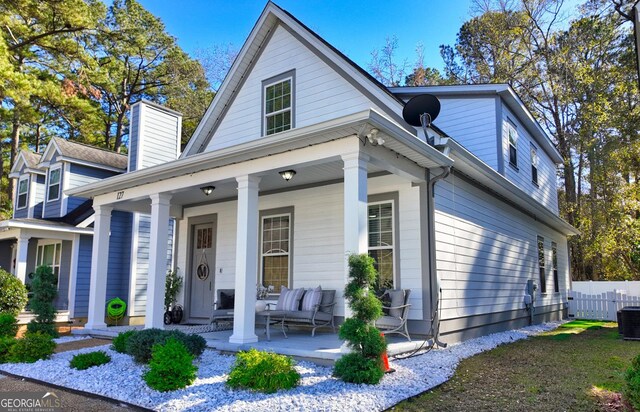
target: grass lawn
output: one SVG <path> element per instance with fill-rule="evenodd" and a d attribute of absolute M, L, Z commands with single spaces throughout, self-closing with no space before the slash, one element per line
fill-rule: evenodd
<path fill-rule="evenodd" d="M 623 340 L 618 336 L 616 323 L 589 321 L 573 321 L 542 335 L 503 346 L 462 361 L 452 379 L 436 389 L 401 403 L 393 409 L 397 411 L 576 411 L 629 411 L 617 394 L 608 392 L 621 392 L 624 386 L 624 373 L 630 365 L 632 358 L 640 353 L 640 342 Z"/>

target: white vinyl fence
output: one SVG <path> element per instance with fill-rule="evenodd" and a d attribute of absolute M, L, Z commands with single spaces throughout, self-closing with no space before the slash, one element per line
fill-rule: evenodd
<path fill-rule="evenodd" d="M 589 294 L 573 291 L 569 291 L 569 318 L 617 321 L 617 311 L 626 306 L 640 306 L 640 296 L 635 296 L 627 295 L 625 291 L 616 290 L 597 294 Z"/>

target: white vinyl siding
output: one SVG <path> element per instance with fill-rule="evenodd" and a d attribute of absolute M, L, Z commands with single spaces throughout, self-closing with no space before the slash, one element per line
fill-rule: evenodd
<path fill-rule="evenodd" d="M 30 181 L 29 176 L 24 176 L 19 179 L 18 185 L 17 198 L 16 205 L 17 209 L 24 209 L 28 204 L 29 185 Z"/>
<path fill-rule="evenodd" d="M 286 30 L 283 26 L 278 26 L 234 99 L 205 151 L 210 151 L 239 144 L 258 139 L 262 136 L 263 111 L 261 102 L 263 90 L 262 81 L 291 70 L 295 70 L 295 95 L 292 103 L 295 107 L 295 127 L 300 128 L 372 108 L 380 109 L 375 106 L 358 90 Z"/>
<path fill-rule="evenodd" d="M 494 97 L 474 98 L 452 98 L 439 96 L 441 111 L 434 123 L 437 126 L 481 160 L 496 171 L 498 170 L 497 138 L 495 121 L 496 115 L 496 101 Z"/>
<path fill-rule="evenodd" d="M 436 185 L 435 208 L 436 249 L 437 267 L 442 289 L 441 314 L 443 319 L 453 319 L 467 316 L 524 309 L 523 296 L 527 280 L 532 279 L 538 282 L 539 276 L 537 241 L 538 234 L 558 242 L 559 294 L 549 294 L 542 297 L 537 306 L 563 303 L 566 299 L 566 291 L 569 285 L 568 255 L 564 236 L 520 211 L 502 202 L 457 176 L 451 176 Z"/>
<path fill-rule="evenodd" d="M 505 166 L 505 177 L 510 181 L 530 195 L 534 199 L 556 214 L 559 213 L 558 205 L 557 184 L 557 168 L 547 153 L 539 147 L 523 125 L 511 113 L 506 106 L 503 106 L 503 155 Z M 517 150 L 518 152 L 518 169 L 509 166 L 509 150 L 508 133 L 507 129 L 509 123 L 515 124 L 518 134 Z M 537 149 L 538 166 L 537 167 L 537 186 L 533 183 L 530 151 L 533 144 Z"/>

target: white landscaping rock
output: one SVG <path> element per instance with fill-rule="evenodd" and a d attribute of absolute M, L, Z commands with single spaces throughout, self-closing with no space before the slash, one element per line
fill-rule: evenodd
<path fill-rule="evenodd" d="M 83 391 L 91 392 L 145 407 L 163 411 L 265 411 L 271 412 L 296 410 L 349 411 L 382 411 L 405 399 L 423 392 L 444 382 L 452 376 L 460 360 L 503 344 L 526 338 L 558 327 L 561 322 L 552 322 L 494 334 L 474 339 L 406 359 L 390 359 L 397 372 L 385 375 L 379 385 L 358 385 L 345 383 L 332 376 L 332 368 L 319 366 L 309 362 L 299 362 L 296 367 L 301 375 L 301 383 L 297 388 L 268 395 L 244 390 L 231 390 L 224 383 L 236 357 L 220 354 L 212 350 L 206 350 L 198 362 L 198 376 L 194 384 L 182 390 L 164 393 L 150 389 L 142 379 L 145 367 L 134 363 L 131 357 L 111 350 L 108 345 L 55 354 L 50 360 L 39 361 L 34 364 L 2 364 L 0 369 L 18 375 L 32 378 Z M 107 364 L 81 371 L 69 367 L 69 362 L 75 354 L 91 352 L 103 349 L 113 360 Z"/>

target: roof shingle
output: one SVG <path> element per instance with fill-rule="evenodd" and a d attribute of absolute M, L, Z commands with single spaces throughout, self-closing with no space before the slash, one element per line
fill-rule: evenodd
<path fill-rule="evenodd" d="M 71 142 L 65 139 L 55 137 L 54 140 L 61 153 L 61 155 L 65 157 L 84 161 L 107 166 L 123 170 L 123 171 L 127 169 L 128 161 L 128 157 L 125 155 L 75 142 Z"/>

